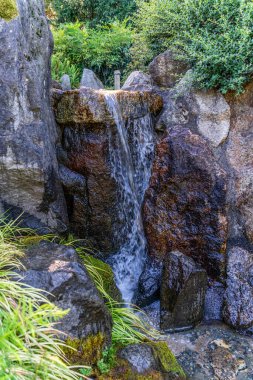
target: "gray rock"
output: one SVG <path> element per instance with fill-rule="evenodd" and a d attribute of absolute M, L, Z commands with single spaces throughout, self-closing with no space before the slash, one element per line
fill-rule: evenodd
<path fill-rule="evenodd" d="M 145 264 L 144 269 L 140 277 L 137 291 L 135 297 L 135 303 L 141 307 L 146 306 L 152 303 L 159 298 L 160 294 L 160 290 L 162 270 L 162 263 L 159 261 L 151 258 L 147 258 L 147 260 Z"/>
<path fill-rule="evenodd" d="M 135 71 L 131 73 L 125 82 L 122 88 L 122 90 L 126 90 L 133 91 L 133 90 L 138 91 L 151 91 L 153 86 L 152 85 L 151 79 L 150 76 L 140 71 Z"/>
<path fill-rule="evenodd" d="M 223 315 L 225 322 L 231 326 L 238 329 L 246 329 L 253 326 L 253 254 L 239 247 L 234 247 L 228 252 L 227 279 Z"/>
<path fill-rule="evenodd" d="M 207 277 L 206 272 L 190 258 L 177 251 L 173 251 L 167 256 L 164 263 L 161 288 L 161 328 L 166 331 L 178 331 L 194 327 L 197 324 L 202 320 L 204 311 L 205 291 L 206 291 Z"/>
<path fill-rule="evenodd" d="M 71 83 L 69 75 L 65 74 L 61 77 L 61 87 L 63 91 L 66 91 L 71 90 Z"/>
<path fill-rule="evenodd" d="M 65 231 L 68 223 L 65 201 L 62 188 L 59 179 L 55 148 L 57 138 L 57 131 L 50 105 L 49 91 L 50 87 L 50 58 L 52 50 L 52 39 L 44 9 L 44 0 L 18 0 L 19 16 L 8 23 L 0 19 L 0 157 L 0 200 L 4 210 L 8 209 L 13 215 L 22 212 L 27 226 L 46 227 L 59 231 Z"/>
<path fill-rule="evenodd" d="M 154 58 L 154 60 L 150 63 L 149 68 L 149 73 L 154 83 L 155 84 L 160 87 L 170 88 L 174 86 L 176 83 L 187 70 L 187 65 L 183 62 L 175 58 L 175 55 L 169 50 L 168 50 Z"/>
<path fill-rule="evenodd" d="M 145 373 L 152 370 L 156 370 L 158 366 L 157 363 L 156 358 L 155 360 L 153 349 L 150 345 L 146 344 L 131 344 L 124 348 L 119 352 L 119 357 L 126 360 L 130 363 L 134 370 L 141 374 Z"/>
<path fill-rule="evenodd" d="M 213 146 L 217 147 L 227 139 L 230 127 L 230 108 L 224 97 L 217 91 L 212 90 L 210 91 L 202 91 L 194 92 L 194 96 L 198 109 L 197 126 L 199 133 L 210 141 Z"/>
<path fill-rule="evenodd" d="M 80 339 L 86 337 L 91 334 L 103 333 L 106 337 L 108 342 L 110 342 L 112 322 L 111 317 L 106 307 L 93 282 L 89 276 L 85 268 L 79 261 L 75 249 L 49 242 L 41 242 L 38 246 L 34 246 L 28 250 L 22 262 L 26 268 L 26 272 L 20 272 L 23 278 L 23 282 L 29 285 L 49 292 L 51 301 L 64 310 L 69 309 L 69 313 L 57 324 L 57 328 L 71 337 Z"/>
<path fill-rule="evenodd" d="M 160 301 L 156 301 L 151 304 L 147 306 L 143 307 L 143 312 L 144 310 L 146 317 L 147 315 L 147 320 L 155 329 L 159 330 L 160 328 Z"/>
<path fill-rule="evenodd" d="M 214 281 L 210 280 L 207 288 L 205 300 L 205 316 L 204 316 L 206 321 L 218 320 L 222 321 L 222 313 L 224 298 L 225 288 L 223 284 L 216 281 Z"/>
<path fill-rule="evenodd" d="M 95 74 L 93 71 L 85 68 L 83 71 L 80 87 L 85 87 L 95 89 L 102 89 L 104 88 L 103 84 Z"/>
<path fill-rule="evenodd" d="M 217 91 L 213 90 L 205 91 L 197 91 L 193 88 L 192 83 L 191 70 L 189 70 L 173 89 L 164 93 L 163 94 L 165 106 L 156 126 L 157 130 L 165 129 L 177 125 L 186 126 L 194 132 L 199 134 L 206 138 L 212 147 L 216 148 L 222 144 L 227 139 L 230 129 L 230 124 L 231 112 L 230 107 L 224 96 Z"/>

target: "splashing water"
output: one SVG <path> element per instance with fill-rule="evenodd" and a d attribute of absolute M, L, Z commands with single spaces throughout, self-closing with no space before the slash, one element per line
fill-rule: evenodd
<path fill-rule="evenodd" d="M 141 209 L 144 196 L 149 181 L 154 150 L 154 141 L 151 115 L 149 113 L 145 116 L 133 121 L 124 122 L 118 102 L 114 94 L 106 94 L 107 107 L 116 123 L 116 136 L 112 136 L 111 130 L 109 127 L 110 151 L 110 160 L 112 175 L 116 182 L 118 187 L 119 209 L 119 217 L 122 222 L 122 226 L 115 232 L 117 240 L 121 242 L 119 251 L 114 255 L 112 263 L 117 285 L 121 292 L 125 302 L 130 303 L 136 289 L 146 256 L 146 242 L 143 229 L 141 214 Z"/>

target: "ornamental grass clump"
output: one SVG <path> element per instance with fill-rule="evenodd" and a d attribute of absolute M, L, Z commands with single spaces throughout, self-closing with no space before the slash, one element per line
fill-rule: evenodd
<path fill-rule="evenodd" d="M 69 366 L 64 357 L 62 349 L 64 343 L 57 338 L 58 332 L 54 327 L 54 322 L 65 315 L 66 311 L 63 312 L 47 300 L 46 295 L 39 290 L 23 284 L 19 281 L 21 280 L 15 271 L 23 269 L 19 259 L 24 255 L 21 248 L 23 239 L 29 235 L 29 230 L 25 230 L 16 226 L 15 222 L 7 222 L 5 217 L 0 217 L 0 380 L 7 380 L 79 380 L 81 376 L 76 372 L 74 368 Z"/>

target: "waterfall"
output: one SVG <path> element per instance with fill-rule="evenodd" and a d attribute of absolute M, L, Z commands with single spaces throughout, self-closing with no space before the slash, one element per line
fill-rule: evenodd
<path fill-rule="evenodd" d="M 152 122 L 151 116 L 149 113 L 145 116 L 126 123 L 123 119 L 121 112 L 120 107 L 114 94 L 106 94 L 106 100 L 108 109 L 115 121 L 116 129 L 116 134 L 112 135 L 111 127 L 108 129 L 110 144 L 110 162 L 112 175 L 117 184 L 118 190 L 118 199 L 119 217 L 122 222 L 122 226 L 114 233 L 117 240 L 121 242 L 119 251 L 113 256 L 112 263 L 116 281 L 125 302 L 129 303 L 132 299 L 137 286 L 146 256 L 146 242 L 143 229 L 141 214 L 142 203 L 147 186 L 149 181 L 154 150 L 154 144 Z"/>

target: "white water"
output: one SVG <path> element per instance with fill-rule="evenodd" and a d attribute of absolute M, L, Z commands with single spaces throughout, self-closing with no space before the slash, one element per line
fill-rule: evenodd
<path fill-rule="evenodd" d="M 151 115 L 148 114 L 144 117 L 135 120 L 125 125 L 117 99 L 113 94 L 107 94 L 106 99 L 108 108 L 115 121 L 117 129 L 115 137 L 109 129 L 110 145 L 110 160 L 112 175 L 118 185 L 119 193 L 119 217 L 122 222 L 122 226 L 115 233 L 116 239 L 121 242 L 121 249 L 114 255 L 112 264 L 115 275 L 116 282 L 122 294 L 123 299 L 127 303 L 131 302 L 138 283 L 139 277 L 142 271 L 146 255 L 146 242 L 143 229 L 141 214 L 141 209 L 144 196 L 149 180 L 154 149 L 153 133 Z"/>

